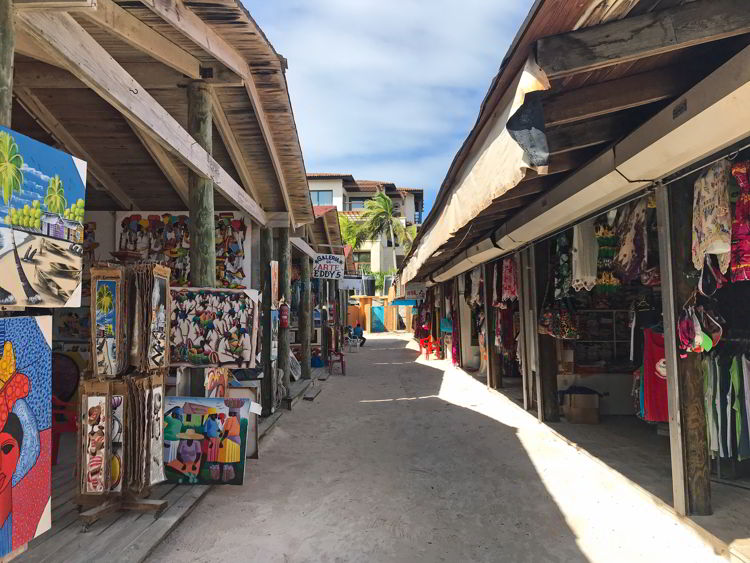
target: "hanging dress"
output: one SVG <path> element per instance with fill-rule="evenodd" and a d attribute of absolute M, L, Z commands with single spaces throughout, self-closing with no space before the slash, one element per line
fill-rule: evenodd
<path fill-rule="evenodd" d="M 595 223 L 595 230 L 598 247 L 597 262 L 597 272 L 596 287 L 597 291 L 608 293 L 615 291 L 621 284 L 620 280 L 614 276 L 614 260 L 618 245 L 618 238 L 615 229 L 615 215 L 613 211 L 599 216 Z"/>
<path fill-rule="evenodd" d="M 567 233 L 563 233 L 556 238 L 556 263 L 554 284 L 555 300 L 563 299 L 570 294 L 572 279 L 570 239 Z"/>
<path fill-rule="evenodd" d="M 710 166 L 705 173 L 696 180 L 694 188 L 692 243 L 692 253 L 693 265 L 697 270 L 702 270 L 707 253 L 717 255 L 720 270 L 723 275 L 728 271 L 730 263 L 731 238 L 730 228 L 731 224 L 731 216 L 729 203 L 728 179 L 730 166 L 728 160 L 724 159 Z"/>
<path fill-rule="evenodd" d="M 517 299 L 518 295 L 517 274 L 515 260 L 511 257 L 503 259 L 502 294 L 502 301 L 513 301 Z"/>
<path fill-rule="evenodd" d="M 731 265 L 731 282 L 750 281 L 750 180 L 748 176 L 750 169 L 750 162 L 745 161 L 734 164 L 732 168 L 732 174 L 736 179 L 741 191 L 736 203 L 734 220 L 732 224 Z"/>
<path fill-rule="evenodd" d="M 614 270 L 619 279 L 623 282 L 628 283 L 635 281 L 647 270 L 647 235 L 646 224 L 647 198 L 644 197 L 628 205 L 619 219 L 617 226 L 617 233 L 619 244 L 614 262 Z"/>
<path fill-rule="evenodd" d="M 575 226 L 574 230 L 572 256 L 572 287 L 575 291 L 579 291 L 583 290 L 590 291 L 595 287 L 597 276 L 597 258 L 598 248 L 593 218 Z"/>

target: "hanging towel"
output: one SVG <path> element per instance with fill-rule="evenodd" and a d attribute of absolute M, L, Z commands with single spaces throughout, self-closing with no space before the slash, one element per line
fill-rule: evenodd
<path fill-rule="evenodd" d="M 515 261 L 513 258 L 505 258 L 503 262 L 503 276 L 502 297 L 503 301 L 512 301 L 517 299 L 518 293 L 517 275 Z"/>
<path fill-rule="evenodd" d="M 729 268 L 731 252 L 731 216 L 729 202 L 728 182 L 730 167 L 728 160 L 724 159 L 708 167 L 706 172 L 697 179 L 694 185 L 693 220 L 692 239 L 692 254 L 693 264 L 696 269 L 701 270 L 707 254 L 717 254 L 721 273 L 726 274 Z"/>
<path fill-rule="evenodd" d="M 596 286 L 597 268 L 598 246 L 596 236 L 594 218 L 574 226 L 573 248 L 572 255 L 572 287 L 577 291 L 585 290 L 590 291 Z"/>

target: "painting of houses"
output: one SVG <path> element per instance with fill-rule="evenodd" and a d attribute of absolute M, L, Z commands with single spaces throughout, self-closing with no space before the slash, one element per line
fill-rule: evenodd
<path fill-rule="evenodd" d="M 4 186 L 0 201 L 0 262 L 4 262 L 0 267 L 0 305 L 13 305 L 51 308 L 58 307 L 80 307 L 82 262 L 83 222 L 85 206 L 86 162 L 4 127 L 0 127 L 0 185 Z"/>

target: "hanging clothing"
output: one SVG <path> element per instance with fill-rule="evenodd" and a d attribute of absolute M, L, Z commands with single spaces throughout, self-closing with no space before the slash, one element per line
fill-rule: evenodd
<path fill-rule="evenodd" d="M 481 303 L 480 294 L 481 268 L 476 268 L 470 272 L 471 291 L 470 295 L 469 304 L 477 305 Z"/>
<path fill-rule="evenodd" d="M 595 223 L 595 230 L 598 247 L 597 262 L 597 269 L 596 290 L 602 292 L 611 292 L 616 290 L 621 284 L 620 280 L 614 276 L 614 260 L 618 245 L 618 238 L 615 229 L 615 224 L 616 212 L 611 211 L 598 217 Z"/>
<path fill-rule="evenodd" d="M 667 422 L 669 418 L 666 373 L 664 366 L 665 360 L 665 352 L 664 335 L 660 334 L 649 328 L 644 330 L 645 345 L 644 358 L 644 397 L 646 420 L 653 422 Z"/>
<path fill-rule="evenodd" d="M 750 162 L 745 161 L 734 164 L 732 168 L 732 174 L 736 179 L 741 191 L 736 203 L 734 220 L 732 224 L 731 263 L 731 282 L 750 281 L 750 179 L 747 175 L 750 171 Z"/>
<path fill-rule="evenodd" d="M 735 426 L 737 445 L 737 456 L 740 461 L 750 458 L 750 434 L 748 431 L 748 424 L 745 397 L 746 391 L 743 373 L 743 364 L 742 359 L 738 356 L 734 356 L 730 370 L 733 392 L 733 398 L 732 409 L 734 412 Z"/>
<path fill-rule="evenodd" d="M 693 266 L 701 271 L 707 254 L 713 254 L 717 255 L 720 271 L 725 274 L 730 266 L 731 236 L 730 230 L 731 220 L 728 185 L 729 162 L 725 158 L 709 167 L 706 172 L 697 179 L 694 185 L 692 252 Z"/>
<path fill-rule="evenodd" d="M 518 291 L 517 274 L 515 260 L 511 257 L 503 259 L 502 301 L 512 301 L 517 299 L 518 295 Z"/>
<path fill-rule="evenodd" d="M 575 226 L 574 229 L 572 255 L 572 287 L 575 291 L 579 291 L 583 290 L 590 291 L 595 287 L 597 276 L 597 262 L 598 246 L 596 238 L 596 234 L 593 218 Z"/>
<path fill-rule="evenodd" d="M 710 451 L 714 457 L 719 454 L 719 438 L 718 421 L 716 407 L 716 393 L 718 377 L 718 368 L 715 357 L 707 355 L 702 359 L 704 378 L 704 401 L 707 429 L 707 437 Z"/>
<path fill-rule="evenodd" d="M 637 366 L 643 364 L 644 358 L 644 341 L 643 332 L 645 328 L 655 326 L 662 318 L 661 312 L 655 309 L 646 309 L 642 310 L 636 310 L 632 312 L 631 329 L 630 359 L 633 364 Z"/>
<path fill-rule="evenodd" d="M 492 305 L 495 307 L 499 306 L 502 300 L 502 262 L 496 262 L 493 267 L 493 290 Z"/>
<path fill-rule="evenodd" d="M 647 198 L 642 198 L 631 203 L 624 209 L 619 218 L 616 231 L 619 245 L 614 261 L 614 272 L 622 282 L 629 283 L 639 278 L 641 274 L 647 270 L 647 233 L 646 224 Z"/>
<path fill-rule="evenodd" d="M 556 262 L 554 284 L 555 300 L 563 299 L 569 295 L 571 288 L 572 280 L 571 257 L 571 247 L 568 232 L 559 235 L 556 239 Z"/>

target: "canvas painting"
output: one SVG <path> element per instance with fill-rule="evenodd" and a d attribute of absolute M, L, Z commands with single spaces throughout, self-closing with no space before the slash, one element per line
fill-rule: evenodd
<path fill-rule="evenodd" d="M 230 380 L 232 377 L 231 373 L 229 369 L 216 367 L 217 368 L 207 368 L 205 371 L 204 380 L 205 396 L 208 398 L 224 398 L 226 395 Z"/>
<path fill-rule="evenodd" d="M 104 494 L 107 481 L 107 475 L 106 461 L 108 457 L 106 452 L 109 439 L 109 432 L 108 423 L 109 411 L 106 395 L 98 395 L 94 396 L 88 396 L 84 404 L 84 410 L 82 420 L 84 432 L 83 437 L 85 445 L 85 452 L 83 468 L 84 482 L 84 493 L 89 494 Z"/>
<path fill-rule="evenodd" d="M 0 345 L 3 349 L 0 364 L 0 481 L 0 558 L 12 552 L 49 529 L 51 525 L 51 336 L 51 316 L 39 317 L 0 318 Z"/>
<path fill-rule="evenodd" d="M 189 289 L 179 290 L 171 289 L 171 298 L 170 361 L 172 366 L 251 368 L 255 366 L 254 345 L 254 338 L 258 325 L 256 321 L 258 310 L 257 300 L 245 291 L 239 291 L 204 289 Z"/>
<path fill-rule="evenodd" d="M 110 455 L 110 491 L 115 492 L 121 492 L 123 487 L 124 457 L 124 428 L 123 424 L 124 418 L 124 395 L 112 395 L 110 402 L 111 413 L 110 420 L 110 440 L 111 444 Z"/>
<path fill-rule="evenodd" d="M 86 162 L 4 127 L 0 127 L 0 183 L 3 187 L 0 203 L 0 304 L 51 308 L 80 306 L 84 232 L 83 222 L 85 206 Z"/>
<path fill-rule="evenodd" d="M 152 485 L 165 481 L 163 455 L 163 447 L 162 442 L 163 436 L 164 414 L 164 388 L 161 386 L 155 386 L 152 390 L 151 398 L 150 449 L 149 469 L 150 475 L 148 483 Z"/>
<path fill-rule="evenodd" d="M 220 399 L 185 397 L 166 397 L 164 419 L 164 461 L 165 473 L 168 481 L 183 484 L 216 484 L 243 485 L 249 420 L 249 401 L 245 399 Z"/>
<path fill-rule="evenodd" d="M 95 312 L 96 324 L 95 343 L 97 368 L 96 373 L 108 376 L 115 376 L 118 372 L 118 330 L 116 297 L 118 293 L 117 288 L 117 281 L 97 279 L 95 290 Z"/>
<path fill-rule="evenodd" d="M 187 287 L 190 273 L 189 251 L 190 247 L 189 222 L 189 214 L 176 212 L 119 212 L 115 218 L 119 226 L 118 251 L 136 254 L 139 259 L 166 264 L 172 271 L 171 282 L 173 286 Z M 216 280 L 222 287 L 232 289 L 243 289 L 250 286 L 250 227 L 241 214 L 230 212 L 220 212 L 215 215 L 216 239 Z"/>
<path fill-rule="evenodd" d="M 155 368 L 165 367 L 165 352 L 167 347 L 166 334 L 167 299 L 168 295 L 167 278 L 155 275 L 151 301 L 151 311 L 148 359 L 150 368 Z"/>

